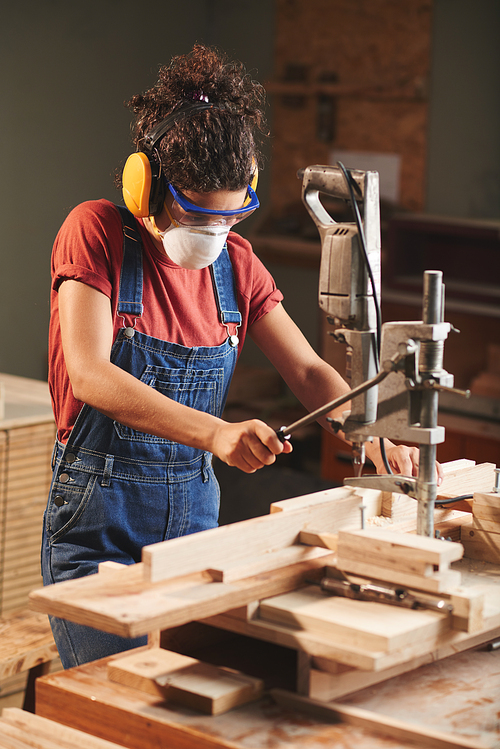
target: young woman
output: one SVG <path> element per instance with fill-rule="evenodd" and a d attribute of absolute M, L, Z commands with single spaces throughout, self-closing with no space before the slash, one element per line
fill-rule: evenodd
<path fill-rule="evenodd" d="M 309 411 L 349 390 L 339 373 L 318 357 L 281 305 L 282 296 L 269 273 L 253 253 L 249 243 L 231 229 L 259 206 L 254 188 L 261 157 L 257 140 L 264 131 L 264 91 L 237 63 L 231 63 L 213 50 L 196 44 L 190 55 L 174 58 L 169 66 L 161 68 L 156 86 L 128 103 L 135 114 L 133 137 L 136 150 L 123 169 L 123 191 L 128 210 L 104 200 L 86 202 L 71 211 L 56 239 L 53 252 L 50 339 L 50 386 L 58 432 L 53 459 L 53 480 L 45 516 L 41 563 L 45 585 L 93 573 L 102 560 L 131 564 L 140 561 L 142 546 L 218 525 L 219 489 L 211 465 L 213 455 L 245 472 L 254 472 L 292 449 L 290 442 L 281 443 L 274 430 L 258 419 L 228 424 L 221 415 L 236 360 L 247 333 L 255 341 Z M 65 668 L 142 644 L 143 640 L 127 640 L 54 618 L 53 632 Z M 387 454 L 395 472 L 416 474 L 417 450 L 388 444 Z M 368 446 L 369 456 L 383 472 L 378 446 Z"/>

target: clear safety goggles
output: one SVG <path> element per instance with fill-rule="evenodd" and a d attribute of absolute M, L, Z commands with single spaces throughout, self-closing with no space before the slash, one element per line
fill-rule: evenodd
<path fill-rule="evenodd" d="M 241 208 L 230 210 L 214 210 L 197 206 L 189 201 L 179 192 L 175 189 L 171 183 L 167 183 L 169 189 L 174 199 L 169 211 L 175 222 L 182 226 L 206 226 L 218 225 L 231 227 L 249 216 L 258 208 L 260 204 L 256 194 L 250 185 L 247 187 L 247 197 L 244 204 Z"/>

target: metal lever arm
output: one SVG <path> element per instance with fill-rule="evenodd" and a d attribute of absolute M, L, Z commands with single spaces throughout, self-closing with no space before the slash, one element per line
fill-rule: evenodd
<path fill-rule="evenodd" d="M 398 363 L 406 356 L 406 352 L 403 354 L 397 354 L 389 360 L 385 361 L 382 369 L 378 374 L 347 393 L 328 403 L 289 425 L 281 428 L 276 432 L 279 439 L 283 442 L 288 439 L 293 432 L 312 423 L 325 414 L 343 404 L 362 394 L 382 381 L 392 372 L 396 371 Z"/>

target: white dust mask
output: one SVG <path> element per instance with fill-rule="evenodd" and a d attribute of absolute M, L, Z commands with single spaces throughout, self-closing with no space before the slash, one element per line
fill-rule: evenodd
<path fill-rule="evenodd" d="M 224 226 L 188 227 L 171 224 L 164 232 L 158 232 L 167 256 L 176 264 L 185 269 L 194 270 L 206 268 L 218 258 L 226 242 L 230 227 Z"/>

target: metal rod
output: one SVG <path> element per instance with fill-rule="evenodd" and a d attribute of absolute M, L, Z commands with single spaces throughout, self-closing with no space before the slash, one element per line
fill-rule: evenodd
<path fill-rule="evenodd" d="M 394 371 L 393 367 L 403 358 L 403 355 L 398 354 L 390 360 L 390 365 L 383 369 L 374 377 L 345 394 L 317 409 L 286 427 L 282 427 L 277 431 L 277 435 L 282 441 L 286 439 L 295 431 L 300 428 L 308 425 L 335 408 L 362 394 L 385 379 L 391 371 Z"/>
<path fill-rule="evenodd" d="M 437 486 L 435 473 L 436 445 L 427 445 L 421 444 L 419 450 L 419 471 L 417 483 L 417 497 L 418 501 L 417 520 L 417 534 L 430 537 L 434 537 L 434 512 L 437 493 Z M 425 271 L 424 276 L 423 313 L 423 323 L 428 324 L 435 324 L 442 321 L 443 303 L 442 271 Z M 442 369 L 443 355 L 443 349 L 442 342 L 424 341 L 421 345 L 420 350 L 419 371 L 424 378 Z M 421 393 L 420 425 L 424 428 L 436 428 L 438 419 L 438 394 L 436 390 L 424 389 Z"/>
<path fill-rule="evenodd" d="M 500 493 L 500 469 L 495 467 L 494 472 L 494 482 L 493 493 Z"/>

